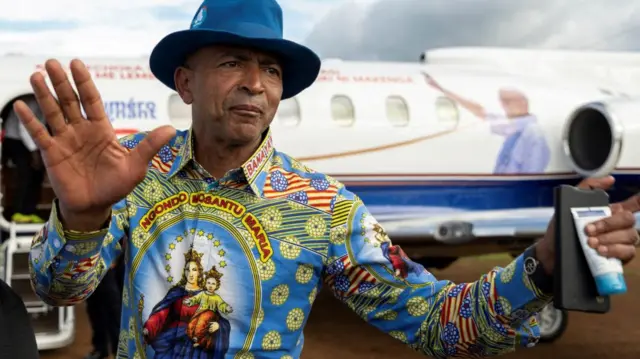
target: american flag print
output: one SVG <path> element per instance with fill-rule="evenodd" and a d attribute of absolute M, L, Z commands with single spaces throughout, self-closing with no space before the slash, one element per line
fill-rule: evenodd
<path fill-rule="evenodd" d="M 325 280 L 328 286 L 337 294 L 342 297 L 346 298 L 358 293 L 362 293 L 374 287 L 378 282 L 374 276 L 363 267 L 354 265 L 346 254 L 334 262 L 327 269 L 327 276 Z"/>
<path fill-rule="evenodd" d="M 98 253 L 92 256 L 78 260 L 77 263 L 68 270 L 67 270 L 62 273 L 62 277 L 70 280 L 75 279 L 80 275 L 92 270 L 95 266 L 100 258 L 101 258 L 100 253 Z"/>
<path fill-rule="evenodd" d="M 172 166 L 174 160 L 178 154 L 179 150 L 176 146 L 172 146 L 164 145 L 161 149 L 153 158 L 151 162 L 150 167 L 156 169 L 162 173 L 168 173 Z"/>
<path fill-rule="evenodd" d="M 270 174 L 267 178 L 265 185 L 264 192 L 265 197 L 273 199 L 286 197 L 288 199 L 327 212 L 331 212 L 333 203 L 332 200 L 336 197 L 337 187 L 325 178 L 321 176 L 314 178 L 304 178 L 296 173 L 288 171 L 280 167 L 273 166 L 270 170 Z"/>
<path fill-rule="evenodd" d="M 181 146 L 176 146 L 164 145 L 149 163 L 149 167 L 156 169 L 162 173 L 168 173 L 172 166 L 174 161 L 180 150 Z M 120 139 L 120 143 L 127 151 L 131 151 L 139 144 L 141 140 L 138 135 L 130 135 Z"/>
<path fill-rule="evenodd" d="M 473 317 L 471 292 L 472 284 L 459 284 L 452 288 L 445 298 L 440 319 L 442 327 L 453 326 L 457 329 L 460 342 L 468 343 L 475 341 L 478 336 L 478 329 Z"/>

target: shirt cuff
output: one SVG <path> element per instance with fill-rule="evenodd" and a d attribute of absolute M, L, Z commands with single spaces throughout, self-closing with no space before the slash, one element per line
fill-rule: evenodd
<path fill-rule="evenodd" d="M 525 272 L 530 278 L 535 287 L 539 289 L 545 296 L 550 296 L 553 294 L 554 284 L 554 277 L 546 272 L 542 264 L 537 258 L 535 250 L 535 244 L 525 250 L 523 254 L 524 260 Z"/>
<path fill-rule="evenodd" d="M 552 296 L 546 285 L 540 287 L 525 270 L 525 254 L 521 254 L 507 266 L 497 272 L 497 277 L 495 281 L 495 286 L 497 294 L 497 311 L 502 313 L 511 319 L 512 323 L 524 321 L 528 319 L 541 310 L 552 301 Z"/>
<path fill-rule="evenodd" d="M 106 235 L 109 229 L 109 225 L 110 221 L 107 221 L 102 229 L 95 231 L 84 232 L 69 230 L 64 229 L 61 220 L 59 216 L 59 202 L 56 197 L 53 204 L 49 222 L 50 231 L 55 231 L 59 238 L 63 239 L 67 241 L 83 240 L 92 239 Z"/>

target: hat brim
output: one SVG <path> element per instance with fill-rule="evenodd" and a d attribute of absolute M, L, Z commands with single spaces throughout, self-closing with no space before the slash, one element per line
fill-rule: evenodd
<path fill-rule="evenodd" d="M 160 41 L 153 50 L 150 57 L 150 68 L 155 77 L 171 89 L 175 90 L 174 73 L 177 68 L 184 65 L 185 58 L 202 47 L 220 44 L 246 46 L 268 52 L 278 57 L 283 69 L 283 88 L 282 99 L 293 97 L 308 87 L 317 79 L 321 65 L 321 60 L 312 50 L 304 46 L 288 40 L 279 38 L 257 37 L 247 37 L 221 31 L 201 29 L 193 29 L 179 31 L 169 34 Z"/>

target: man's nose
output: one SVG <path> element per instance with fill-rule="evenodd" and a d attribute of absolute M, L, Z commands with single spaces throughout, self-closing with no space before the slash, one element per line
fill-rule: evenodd
<path fill-rule="evenodd" d="M 252 65 L 245 67 L 245 69 L 242 83 L 241 85 L 242 89 L 253 95 L 259 94 L 265 91 L 262 77 L 263 73 L 260 66 L 252 64 Z"/>

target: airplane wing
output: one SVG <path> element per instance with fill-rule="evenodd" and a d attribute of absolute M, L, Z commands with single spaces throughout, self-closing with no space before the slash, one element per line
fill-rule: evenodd
<path fill-rule="evenodd" d="M 532 239 L 543 235 L 554 212 L 553 207 L 528 208 L 503 210 L 457 211 L 449 208 L 425 207 L 398 207 L 394 206 L 384 207 L 369 206 L 369 210 L 385 229 L 391 238 L 416 239 L 432 238 L 447 244 L 461 244 L 481 238 L 502 238 L 507 237 Z M 640 232 L 640 213 L 636 213 L 636 227 Z"/>

